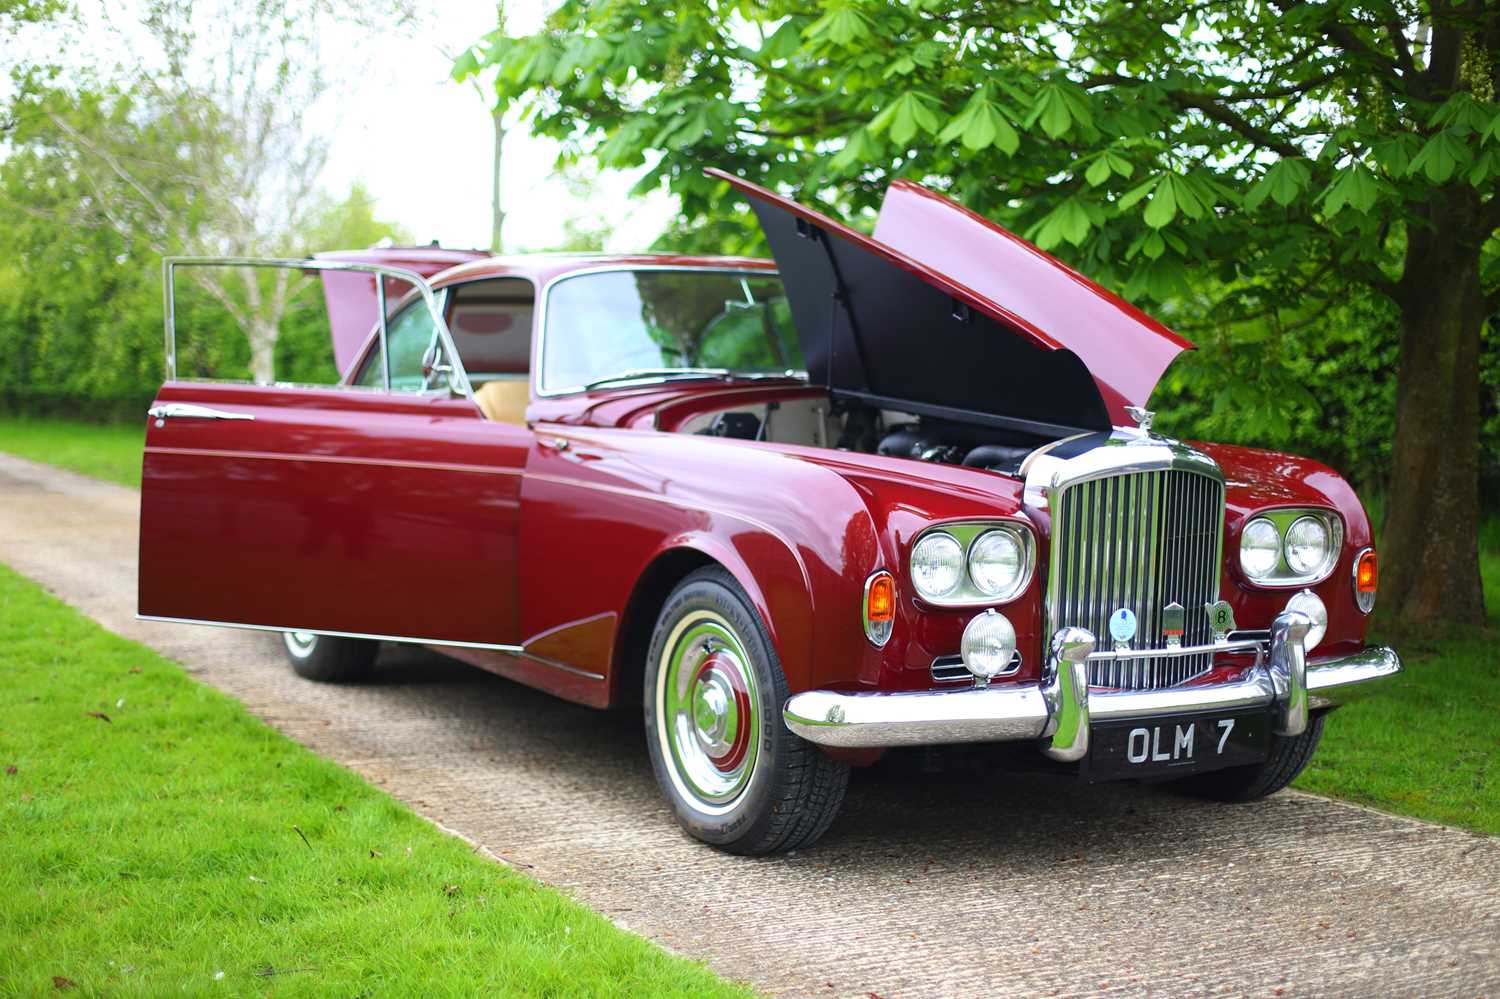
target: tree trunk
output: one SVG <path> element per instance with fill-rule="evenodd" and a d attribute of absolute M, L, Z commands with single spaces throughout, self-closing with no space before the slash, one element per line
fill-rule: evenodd
<path fill-rule="evenodd" d="M 1439 190 L 1421 214 L 1427 224 L 1408 227 L 1405 268 L 1397 290 L 1402 328 L 1391 473 L 1382 542 L 1379 605 L 1382 619 L 1400 628 L 1444 622 L 1484 624 L 1485 613 L 1478 557 L 1479 354 L 1484 311 L 1480 275 L 1480 250 L 1486 235 L 1477 223 L 1480 202 L 1471 188 Z"/>
<path fill-rule="evenodd" d="M 503 253 L 503 227 L 505 215 L 502 205 L 502 156 L 505 133 L 502 108 L 497 107 L 492 110 L 493 137 L 492 212 L 492 232 L 490 249 L 493 254 Z M 507 27 L 507 11 L 506 0 L 496 0 L 496 22 L 499 34 L 504 37 Z M 485 94 L 481 88 L 481 98 Z"/>
<path fill-rule="evenodd" d="M 254 382 L 258 384 L 270 384 L 275 380 L 274 361 L 274 350 L 279 330 L 277 324 L 259 316 L 250 317 L 248 333 L 251 351 L 251 371 Z"/>
<path fill-rule="evenodd" d="M 506 134 L 501 110 L 497 109 L 492 112 L 494 137 L 493 148 L 492 207 L 492 223 L 491 252 L 498 254 L 503 252 L 503 238 L 502 233 L 505 215 L 502 205 L 501 174 L 503 142 Z M 503 18 L 503 4 L 501 10 Z"/>

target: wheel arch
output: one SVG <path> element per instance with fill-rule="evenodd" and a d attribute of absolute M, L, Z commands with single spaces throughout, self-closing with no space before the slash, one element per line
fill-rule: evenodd
<path fill-rule="evenodd" d="M 807 587 L 780 587 L 775 605 L 767 597 L 756 572 L 737 549 L 710 536 L 677 537 L 663 544 L 639 574 L 623 611 L 613 650 L 610 674 L 610 704 L 616 706 L 640 704 L 647 655 L 659 614 L 676 587 L 692 572 L 712 565 L 723 569 L 735 579 L 767 632 L 786 673 L 793 672 L 792 661 L 802 662 L 811 643 L 812 596 Z M 784 549 L 804 580 L 807 573 L 793 550 Z M 797 689 L 794 676 L 787 675 L 788 684 Z M 789 661 L 788 653 L 798 656 Z"/>

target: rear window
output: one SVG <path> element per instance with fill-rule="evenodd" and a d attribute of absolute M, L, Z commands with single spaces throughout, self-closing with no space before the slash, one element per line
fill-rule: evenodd
<path fill-rule="evenodd" d="M 529 370 L 534 293 L 530 282 L 522 279 L 507 278 L 472 282 L 458 287 L 448 321 L 456 349 L 470 378 L 482 379 L 488 376 L 528 374 Z"/>

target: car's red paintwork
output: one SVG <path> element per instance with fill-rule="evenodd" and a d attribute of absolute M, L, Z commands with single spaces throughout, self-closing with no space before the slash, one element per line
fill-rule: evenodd
<path fill-rule="evenodd" d="M 1027 523 L 1038 537 L 1039 569 L 1026 591 L 1003 607 L 1015 626 L 1024 666 L 1005 682 L 1035 681 L 1042 667 L 1047 515 L 1024 504 L 1019 479 L 985 470 L 829 449 L 675 433 L 689 417 L 746 402 L 821 393 L 799 382 L 740 384 L 703 381 L 612 388 L 547 398 L 533 393 L 526 427 L 489 422 L 469 400 L 373 392 L 169 381 L 157 401 L 188 402 L 256 416 L 254 421 L 151 421 L 144 454 L 139 611 L 148 616 L 420 639 L 476 664 L 586 704 L 601 706 L 639 699 L 639 668 L 658 610 L 672 584 L 697 565 L 715 561 L 734 574 L 765 623 L 793 693 L 807 689 L 908 690 L 929 688 L 932 659 L 957 653 L 962 627 L 976 611 L 926 606 L 905 581 L 909 547 L 920 530 L 946 520 L 1005 518 Z M 1368 520 L 1355 494 L 1335 472 L 1305 458 L 1204 443 L 1228 479 L 1223 591 L 1242 628 L 1266 628 L 1290 594 L 1246 585 L 1234 560 L 1240 526 L 1255 511 L 1282 506 L 1325 506 L 1337 511 L 1345 522 L 1344 549 L 1333 575 L 1315 588 L 1330 610 L 1329 634 L 1312 659 L 1362 646 L 1366 619 L 1355 609 L 1350 583 L 1354 554 L 1371 541 Z M 562 275 L 605 266 L 772 267 L 769 262 L 727 258 L 548 256 L 478 260 L 441 273 L 437 288 L 497 275 L 527 278 L 540 290 Z M 896 574 L 899 597 L 892 638 L 881 650 L 866 641 L 860 623 L 863 584 L 880 567 Z"/>
<path fill-rule="evenodd" d="M 970 287 L 1017 327 L 1047 331 L 1048 337 L 1078 355 L 1093 374 L 1114 423 L 1128 426 L 1126 406 L 1145 406 L 1157 382 L 1178 353 L 1195 345 L 1127 302 L 1060 261 L 980 215 L 955 206 L 920 185 L 898 180 L 888 188 L 878 215 L 873 238 Z"/>

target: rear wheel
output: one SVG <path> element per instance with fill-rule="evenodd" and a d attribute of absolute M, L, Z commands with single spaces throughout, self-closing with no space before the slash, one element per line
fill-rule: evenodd
<path fill-rule="evenodd" d="M 1174 782 L 1175 787 L 1187 794 L 1227 802 L 1247 802 L 1261 799 L 1286 787 L 1299 775 L 1309 762 L 1321 738 L 1325 717 L 1319 715 L 1309 719 L 1307 728 L 1301 735 L 1293 737 L 1272 736 L 1268 758 L 1262 763 L 1210 772 Z"/>
<path fill-rule="evenodd" d="M 305 632 L 289 631 L 283 633 L 284 648 L 289 662 L 296 673 L 303 678 L 321 682 L 351 682 L 363 679 L 371 674 L 379 643 L 372 640 L 331 637 Z"/>
<path fill-rule="evenodd" d="M 779 710 L 789 694 L 781 666 L 755 611 L 730 573 L 712 566 L 692 573 L 676 588 L 660 614 L 646 664 L 644 699 L 648 745 L 656 777 L 682 828 L 697 838 L 732 853 L 761 854 L 808 846 L 825 832 L 840 809 L 848 779 L 848 765 L 833 761 L 782 725 Z"/>

